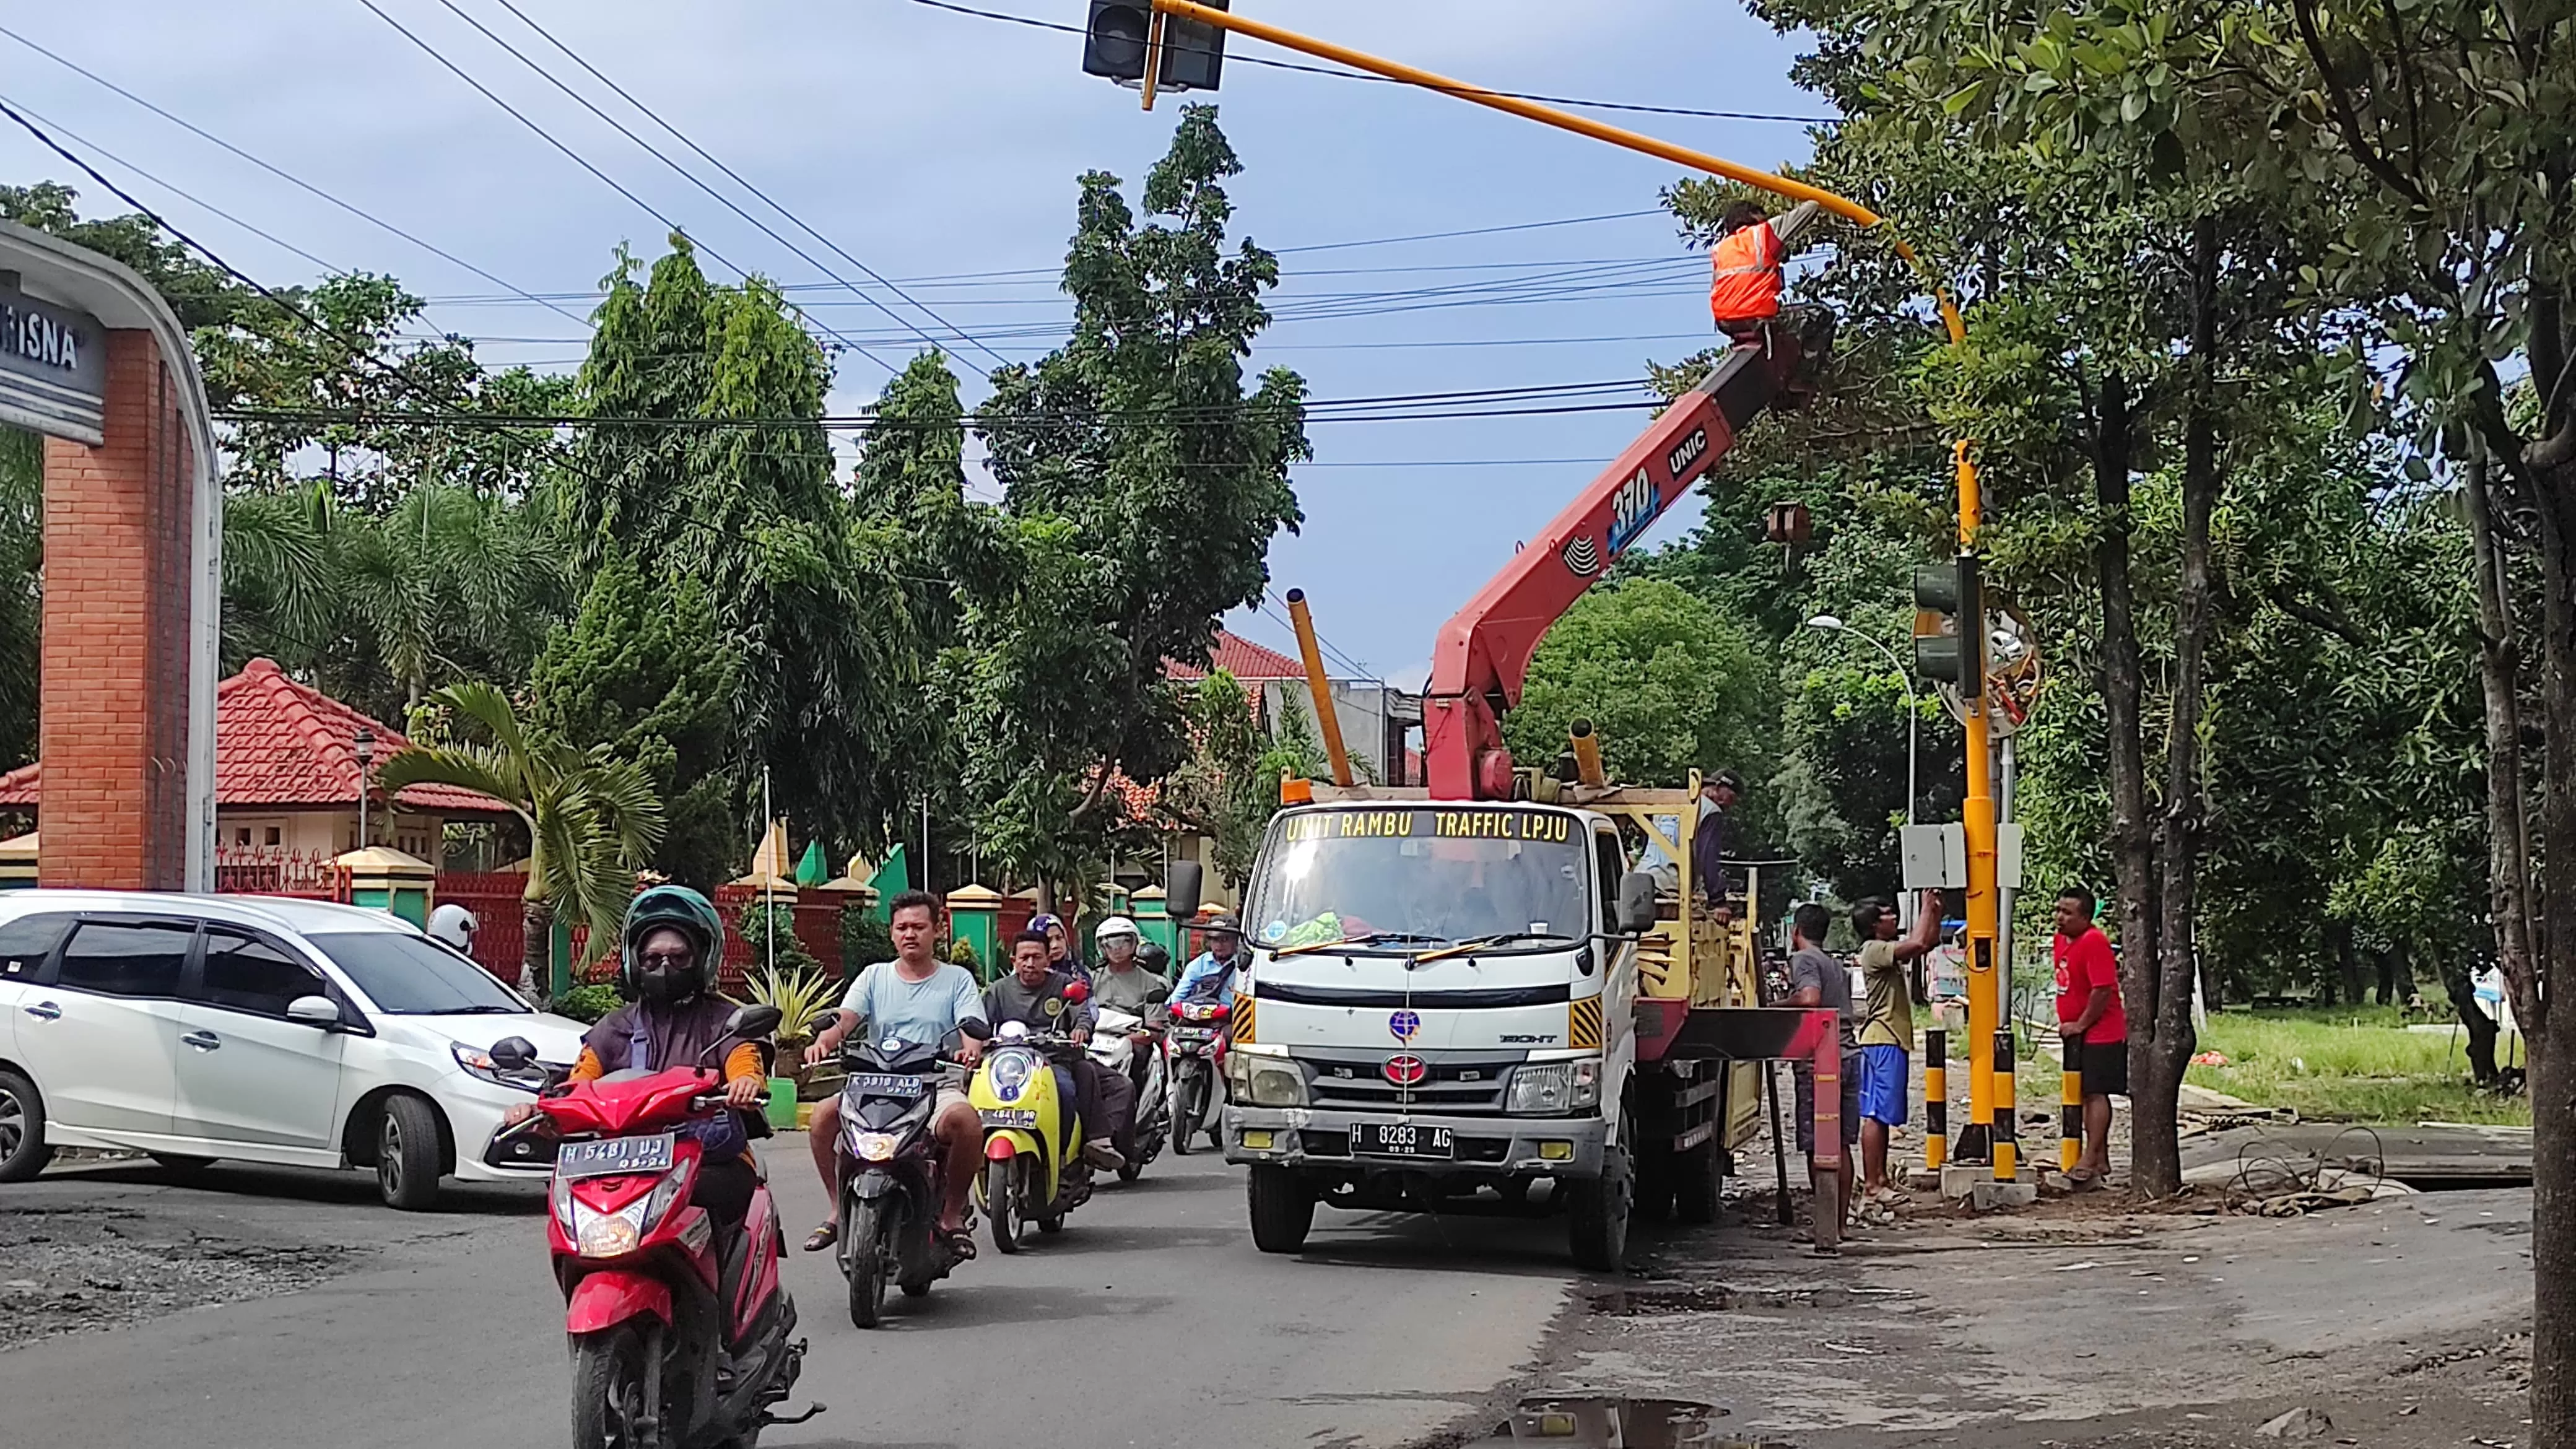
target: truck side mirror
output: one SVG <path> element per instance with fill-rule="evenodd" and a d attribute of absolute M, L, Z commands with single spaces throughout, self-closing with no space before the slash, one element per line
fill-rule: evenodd
<path fill-rule="evenodd" d="M 1623 935 L 1640 935 L 1653 929 L 1658 919 L 1656 878 L 1649 872 L 1629 872 L 1622 877 L 1619 892 L 1617 929 Z"/>
<path fill-rule="evenodd" d="M 1203 891 L 1203 867 L 1199 862 L 1177 861 L 1167 864 L 1166 885 L 1166 913 L 1173 920 L 1186 922 L 1197 915 Z"/>

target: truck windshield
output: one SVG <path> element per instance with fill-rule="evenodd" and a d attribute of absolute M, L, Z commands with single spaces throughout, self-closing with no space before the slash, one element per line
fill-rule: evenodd
<path fill-rule="evenodd" d="M 1336 941 L 1369 941 L 1390 951 L 1503 936 L 1498 949 L 1551 949 L 1589 933 L 1584 830 L 1576 817 L 1553 811 L 1507 807 L 1448 809 L 1406 808 L 1366 810 L 1324 809 L 1284 814 L 1275 821 L 1246 898 L 1246 930 L 1259 945 L 1272 950 Z"/>

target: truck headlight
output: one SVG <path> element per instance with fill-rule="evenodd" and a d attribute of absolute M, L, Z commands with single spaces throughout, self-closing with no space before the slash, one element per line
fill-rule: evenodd
<path fill-rule="evenodd" d="M 1253 1106 L 1267 1108 L 1285 1108 L 1303 1105 L 1305 1096 L 1303 1074 L 1292 1064 L 1254 1058 L 1250 1063 L 1248 1097 Z"/>
<path fill-rule="evenodd" d="M 1505 1111 L 1515 1114 L 1540 1115 L 1562 1115 L 1597 1107 L 1600 1101 L 1600 1062 L 1596 1059 L 1523 1065 L 1514 1070 L 1506 1094 Z"/>
<path fill-rule="evenodd" d="M 1230 1099 L 1248 1103 L 1251 1099 L 1251 1080 L 1255 1057 L 1244 1053 L 1232 1053 L 1225 1058 L 1224 1073 Z"/>

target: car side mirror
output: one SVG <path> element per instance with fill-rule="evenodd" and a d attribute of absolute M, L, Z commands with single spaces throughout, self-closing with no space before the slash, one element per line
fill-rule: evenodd
<path fill-rule="evenodd" d="M 1146 1005 L 1161 1005 L 1167 1003 L 1171 996 L 1171 990 L 1167 987 L 1157 987 L 1150 991 L 1145 999 Z"/>
<path fill-rule="evenodd" d="M 1166 913 L 1173 920 L 1186 922 L 1197 915 L 1203 891 L 1203 867 L 1199 862 L 1178 861 L 1167 864 L 1166 874 Z"/>
<path fill-rule="evenodd" d="M 514 1072 L 527 1070 L 536 1063 L 536 1049 L 526 1038 L 513 1036 L 495 1043 L 489 1048 L 488 1055 L 495 1066 L 503 1071 Z"/>
<path fill-rule="evenodd" d="M 775 1031 L 785 1017 L 779 1006 L 767 1004 L 750 1004 L 738 1008 L 727 1021 L 725 1030 L 727 1036 L 747 1039 L 765 1037 Z"/>
<path fill-rule="evenodd" d="M 1640 935 L 1653 929 L 1658 919 L 1657 888 L 1654 876 L 1647 872 L 1629 872 L 1621 878 L 1619 893 L 1617 928 L 1622 935 Z"/>
<path fill-rule="evenodd" d="M 289 1021 L 326 1030 L 342 1026 L 344 1019 L 340 1007 L 328 997 L 316 994 L 299 997 L 291 1001 L 286 1008 L 285 1015 Z"/>

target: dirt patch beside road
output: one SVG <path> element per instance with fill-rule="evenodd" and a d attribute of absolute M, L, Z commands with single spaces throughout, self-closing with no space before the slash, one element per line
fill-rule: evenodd
<path fill-rule="evenodd" d="M 126 1326 L 189 1308 L 291 1292 L 345 1271 L 358 1254 L 313 1245 L 269 1245 L 210 1235 L 129 1207 L 94 1203 L 74 1208 L 0 1207 L 0 1351 L 54 1336 Z"/>

